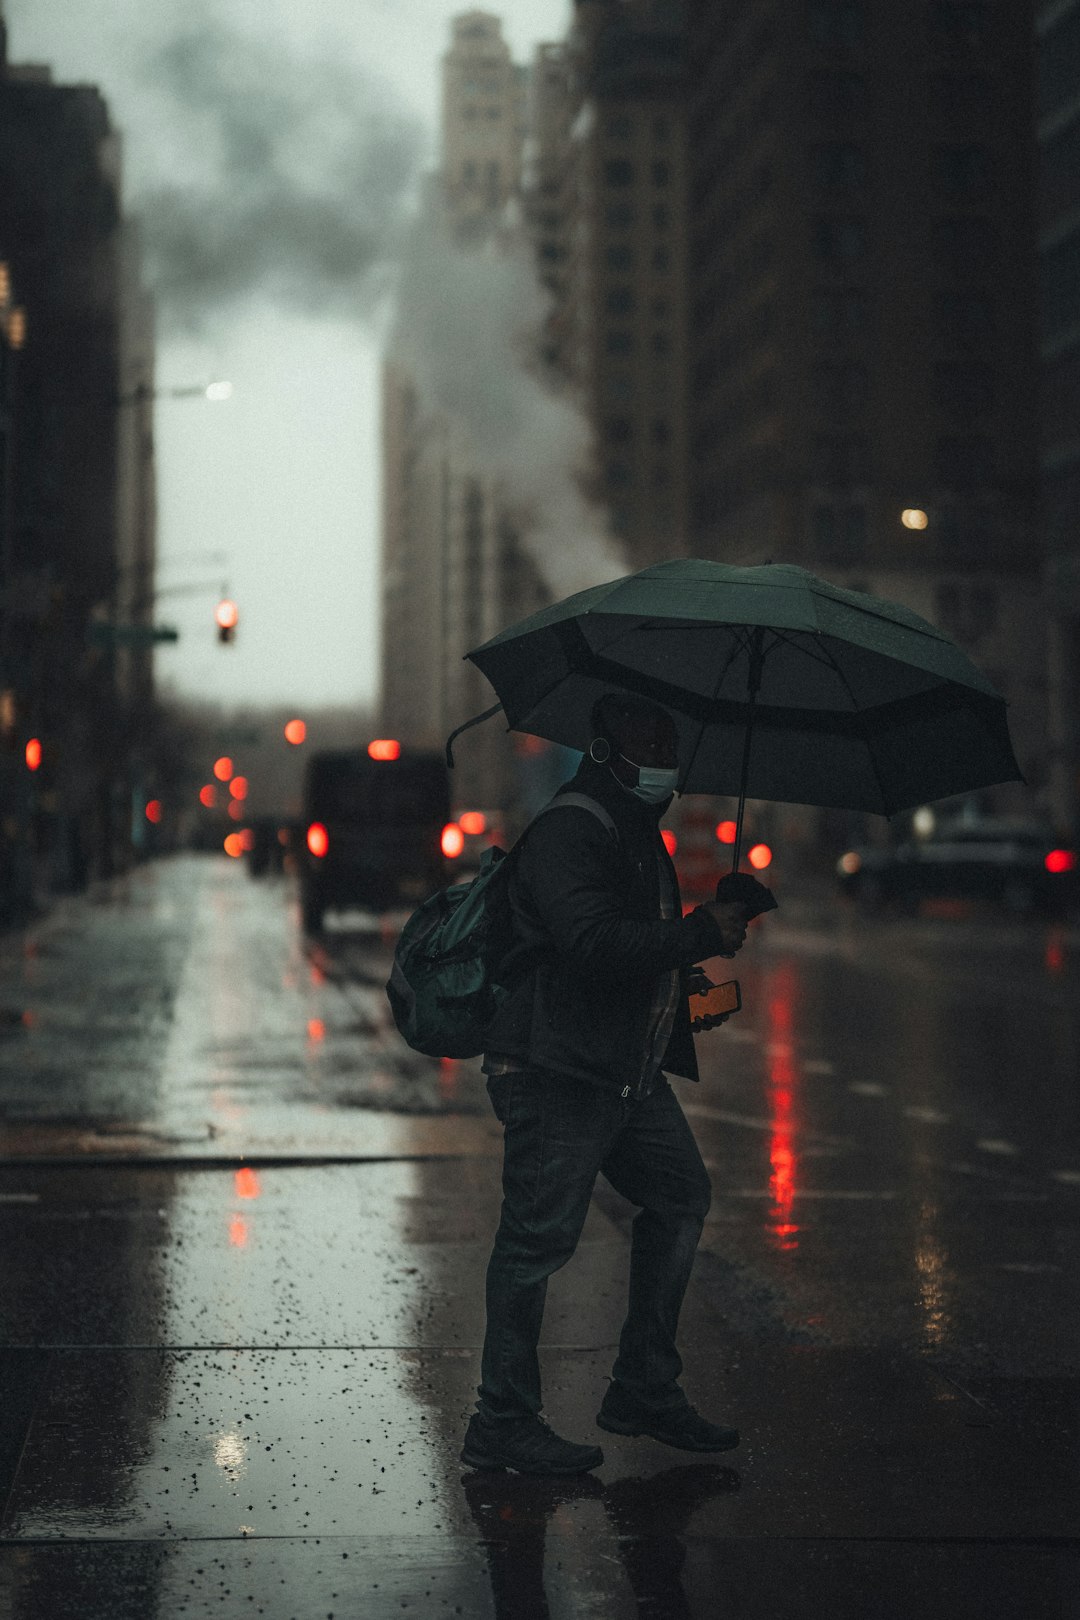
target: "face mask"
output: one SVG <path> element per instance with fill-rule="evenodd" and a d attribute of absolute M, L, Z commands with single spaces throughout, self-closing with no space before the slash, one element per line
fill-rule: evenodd
<path fill-rule="evenodd" d="M 676 789 L 679 769 L 637 766 L 638 776 L 637 785 L 629 788 L 630 792 L 648 804 L 656 804 L 671 796 Z M 619 755 L 630 764 L 635 764 L 624 755 Z"/>

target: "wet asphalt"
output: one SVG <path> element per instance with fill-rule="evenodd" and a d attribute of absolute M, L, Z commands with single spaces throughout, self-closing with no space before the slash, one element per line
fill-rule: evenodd
<path fill-rule="evenodd" d="M 304 947 L 289 880 L 259 880 L 215 857 L 184 857 L 144 868 L 0 940 L 0 1620 L 369 1616 L 630 1617 L 1080 1616 L 1080 927 L 970 913 L 865 919 L 825 894 L 778 893 L 782 912 L 755 925 L 736 965 L 745 1011 L 699 1041 L 703 1083 L 675 1082 L 713 1177 L 714 1197 L 683 1316 L 684 1386 L 706 1415 L 741 1427 L 741 1448 L 712 1461 L 594 1430 L 623 1315 L 631 1208 L 601 1182 L 575 1259 L 552 1280 L 543 1338 L 546 1416 L 564 1434 L 604 1445 L 604 1467 L 573 1482 L 469 1473 L 457 1458 L 479 1371 L 484 1267 L 498 1213 L 500 1136 L 476 1064 L 426 1061 L 401 1046 L 382 995 L 396 919 L 334 917 L 318 945 Z"/>

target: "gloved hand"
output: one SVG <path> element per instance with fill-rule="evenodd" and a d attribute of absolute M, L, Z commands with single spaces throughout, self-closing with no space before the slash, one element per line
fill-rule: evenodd
<path fill-rule="evenodd" d="M 747 920 L 777 908 L 779 904 L 770 890 L 750 874 L 740 871 L 727 874 L 717 882 L 715 900 L 720 903 L 735 902 L 745 905 Z"/>

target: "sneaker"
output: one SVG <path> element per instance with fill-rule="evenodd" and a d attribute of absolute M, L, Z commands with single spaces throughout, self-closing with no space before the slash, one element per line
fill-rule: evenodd
<path fill-rule="evenodd" d="M 660 1410 L 648 1408 L 612 1382 L 606 1393 L 596 1420 L 599 1427 L 613 1433 L 635 1437 L 644 1435 L 681 1450 L 697 1452 L 717 1452 L 731 1449 L 739 1445 L 740 1437 L 738 1430 L 713 1424 L 704 1418 L 687 1402 Z"/>
<path fill-rule="evenodd" d="M 537 1475 L 570 1475 L 587 1471 L 602 1465 L 603 1453 L 599 1447 L 572 1443 L 557 1436 L 539 1416 L 505 1420 L 485 1420 L 477 1413 L 470 1419 L 460 1457 L 469 1467 L 481 1470 L 513 1470 L 519 1473 Z"/>

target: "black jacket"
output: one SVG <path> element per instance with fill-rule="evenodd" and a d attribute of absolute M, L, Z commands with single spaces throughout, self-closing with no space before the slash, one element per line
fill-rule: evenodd
<path fill-rule="evenodd" d="M 615 780 L 608 768 L 586 760 L 561 791 L 583 793 L 603 804 L 618 829 L 618 842 L 596 816 L 578 805 L 549 811 L 527 830 L 515 852 L 508 882 L 514 939 L 499 975 L 512 989 L 487 1032 L 487 1053 L 620 1089 L 636 1083 L 644 1060 L 650 1009 L 659 976 L 667 969 L 685 969 L 723 950 L 716 922 L 701 908 L 669 920 L 662 918 L 657 856 L 668 866 L 677 896 L 677 881 L 658 828 L 664 808 L 645 805 Z M 698 1076 L 686 996 L 682 996 L 662 1068 L 695 1080 Z"/>

